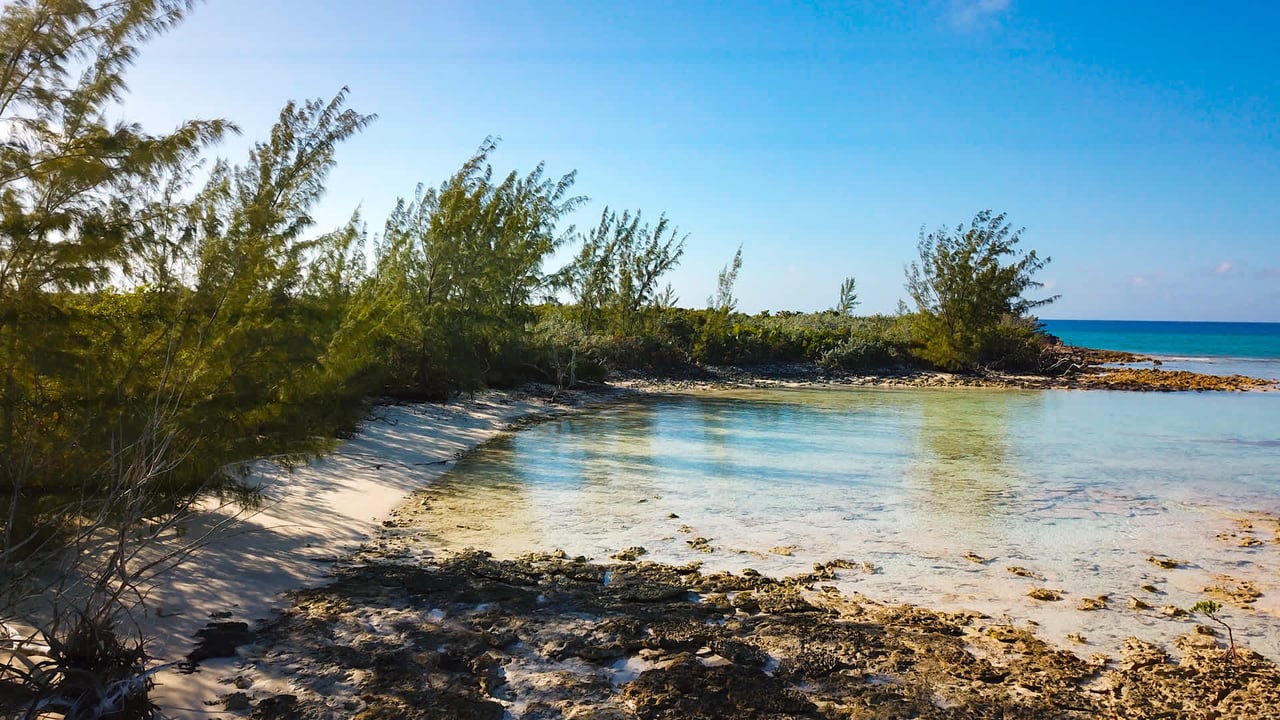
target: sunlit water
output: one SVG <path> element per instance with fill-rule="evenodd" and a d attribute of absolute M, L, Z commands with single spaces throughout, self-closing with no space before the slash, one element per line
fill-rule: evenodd
<path fill-rule="evenodd" d="M 975 390 L 793 389 L 652 398 L 552 420 L 490 443 L 466 458 L 431 489 L 432 507 L 416 530 L 431 549 L 479 546 L 502 556 L 559 548 L 603 560 L 624 547 L 644 546 L 650 559 L 680 563 L 700 559 L 708 570 L 753 568 L 775 576 L 809 571 L 814 563 L 839 558 L 875 564 L 877 572 L 843 571 L 838 585 L 876 599 L 978 611 L 1016 621 L 1035 620 L 1049 640 L 1081 632 L 1095 649 L 1114 651 L 1129 634 L 1166 642 L 1191 628 L 1187 621 L 1128 607 L 1130 595 L 1156 606 L 1191 607 L 1220 576 L 1253 581 L 1264 593 L 1252 609 L 1229 607 L 1224 613 L 1250 647 L 1280 659 L 1280 534 L 1280 397 L 1273 393 L 1225 394 Z M 1039 602 L 1025 595 L 1033 585 L 1065 590 L 1062 602 Z M 1094 612 L 1076 610 L 1081 597 L 1111 594 L 1110 609 Z M 1187 561 L 1185 568 L 1165 571 L 1146 561 L 1153 554 Z M 1013 564 L 1040 573 L 1043 581 L 1017 577 L 1005 569 Z M 707 537 L 715 552 L 701 553 L 687 541 Z M 1264 542 L 1255 548 L 1238 546 L 1247 534 Z M 964 559 L 966 551 L 992 559 L 984 565 Z M 769 552 L 778 546 L 795 546 L 791 557 Z M 1238 521 L 1252 519 L 1253 530 L 1240 530 Z"/>

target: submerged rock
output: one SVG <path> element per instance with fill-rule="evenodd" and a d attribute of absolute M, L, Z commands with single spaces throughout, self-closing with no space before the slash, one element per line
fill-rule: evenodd
<path fill-rule="evenodd" d="M 1147 561 L 1155 565 L 1164 569 L 1175 569 L 1181 567 L 1186 562 L 1162 556 L 1148 556 Z"/>
<path fill-rule="evenodd" d="M 1094 611 L 1106 609 L 1107 607 L 1108 595 L 1101 595 L 1093 598 L 1083 598 L 1080 603 L 1077 609 L 1084 611 Z"/>
<path fill-rule="evenodd" d="M 634 561 L 647 554 L 648 552 L 643 546 L 635 546 L 627 548 L 616 553 L 610 556 L 614 559 L 626 562 Z"/>
<path fill-rule="evenodd" d="M 1028 596 L 1034 599 L 1044 601 L 1061 601 L 1063 592 L 1060 590 L 1040 587 L 1036 587 L 1027 592 Z"/>

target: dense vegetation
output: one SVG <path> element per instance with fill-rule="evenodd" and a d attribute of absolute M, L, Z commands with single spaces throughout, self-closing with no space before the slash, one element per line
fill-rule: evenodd
<path fill-rule="evenodd" d="M 359 214 L 333 232 L 317 231 L 311 218 L 342 143 L 376 119 L 348 108 L 345 88 L 329 101 L 287 102 L 272 130 L 239 162 L 202 162 L 213 145 L 237 128 L 228 120 L 194 120 L 161 135 L 118 120 L 126 71 L 144 41 L 180 22 L 191 0 L 22 0 L 5 4 L 0 19 L 0 355 L 0 585 L 19 595 L 30 562 L 67 543 L 87 542 L 86 528 L 122 527 L 165 516 L 197 489 L 234 480 L 241 462 L 268 455 L 314 452 L 352 427 L 369 397 L 432 397 L 530 379 L 565 385 L 602 378 L 607 369 L 788 360 L 853 371 L 919 364 L 957 369 L 1032 363 L 1040 340 L 1022 295 L 1043 263 L 1031 252 L 1009 266 L 999 264 L 1019 240 L 1001 217 L 981 212 L 970 229 L 924 236 L 907 285 L 918 312 L 857 318 L 854 279 L 840 288 L 830 312 L 747 315 L 737 312 L 732 289 L 743 260 L 741 248 L 723 271 L 707 309 L 681 309 L 663 278 L 680 260 L 687 240 L 664 215 L 650 222 L 638 211 L 605 209 L 593 228 L 562 231 L 562 221 L 585 201 L 573 193 L 575 174 L 497 172 L 491 164 L 496 145 L 488 140 L 449 178 L 399 201 L 374 234 Z M 126 558 L 115 555 L 98 577 L 88 613 L 81 604 L 67 628 L 112 617 L 134 577 L 120 570 Z M 577 249 L 566 268 L 545 267 L 562 246 Z"/>

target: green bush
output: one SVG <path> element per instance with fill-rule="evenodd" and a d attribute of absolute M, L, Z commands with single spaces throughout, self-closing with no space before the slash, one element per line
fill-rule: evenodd
<path fill-rule="evenodd" d="M 818 359 L 818 363 L 827 370 L 864 371 L 886 369 L 911 363 L 910 346 L 910 325 L 904 318 L 874 316 L 854 319 L 856 324 L 848 338 L 824 352 Z"/>
<path fill-rule="evenodd" d="M 984 334 L 981 346 L 981 361 L 987 368 L 1008 371 L 1035 371 L 1039 369 L 1041 356 L 1048 342 L 1047 336 L 1041 332 L 1038 321 L 1033 318 L 1021 318 L 1006 314 L 999 324 L 991 328 Z"/>

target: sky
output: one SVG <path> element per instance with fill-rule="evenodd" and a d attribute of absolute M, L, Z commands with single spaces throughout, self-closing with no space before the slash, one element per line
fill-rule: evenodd
<path fill-rule="evenodd" d="M 452 2 L 428 0 L 208 0 L 181 25 L 145 47 L 130 75 L 124 116 L 158 132 L 193 117 L 227 117 L 244 131 L 216 151 L 240 162 L 251 142 L 265 137 L 285 101 L 329 97 L 349 86 L 350 106 L 379 120 L 343 146 L 317 217 L 319 232 L 342 224 L 358 206 L 375 233 L 398 198 L 446 179 L 490 136 L 501 137 L 495 168 L 526 172 L 543 160 L 553 176 L 577 170 L 576 191 L 592 199 L 571 221 L 589 227 L 606 206 L 666 216 L 688 236 L 683 263 L 668 277 L 684 306 L 704 306 L 721 269 L 741 245 L 744 261 L 736 289 L 740 310 L 818 310 L 834 306 L 842 279 L 856 277 L 863 312 L 894 312 L 921 232 L 968 221 L 981 209 L 1005 212 L 1024 232 L 1023 247 L 1053 258 L 1038 277 L 1060 301 L 1040 311 L 1048 318 L 1280 321 L 1280 4 L 1247 2 L 1061 2 L 1017 0 L 923 0 L 919 2 Z"/>

